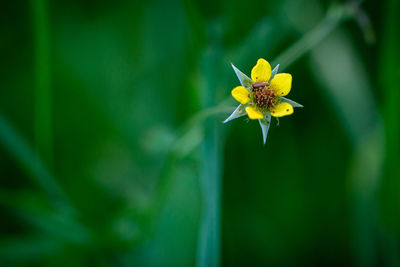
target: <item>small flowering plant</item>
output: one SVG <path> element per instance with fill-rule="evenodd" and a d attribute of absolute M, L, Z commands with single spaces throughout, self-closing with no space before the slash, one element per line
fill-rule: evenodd
<path fill-rule="evenodd" d="M 287 73 L 278 73 L 279 63 L 271 72 L 271 65 L 264 59 L 260 58 L 257 63 L 253 68 L 251 72 L 251 79 L 244 74 L 232 64 L 232 66 L 241 84 L 241 85 L 234 88 L 231 93 L 232 95 L 240 104 L 235 110 L 224 122 L 225 123 L 234 119 L 238 118 L 247 114 L 249 118 L 253 120 L 258 119 L 262 130 L 264 145 L 266 141 L 272 115 L 277 118 L 290 115 L 294 112 L 294 107 L 303 107 L 302 105 L 284 97 L 290 92 L 292 83 L 292 76 Z"/>

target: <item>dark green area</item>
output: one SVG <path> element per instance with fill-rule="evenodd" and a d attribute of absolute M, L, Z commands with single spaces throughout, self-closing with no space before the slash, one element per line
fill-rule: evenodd
<path fill-rule="evenodd" d="M 192 1 L 188 0 L 148 1 L 64 1 L 33 0 L 4 2 L 1 13 L 0 132 L 0 266 L 237 266 L 400 266 L 400 164 L 400 65 L 399 0 L 344 2 L 292 0 L 276 1 Z M 239 84 L 230 63 L 248 75 L 260 56 L 293 75 L 293 87 L 288 97 L 304 105 L 291 116 L 272 121 L 266 145 L 262 143 L 260 124 L 242 117 L 226 124 L 221 123 L 236 107 L 237 103 L 230 96 L 230 90 Z"/>

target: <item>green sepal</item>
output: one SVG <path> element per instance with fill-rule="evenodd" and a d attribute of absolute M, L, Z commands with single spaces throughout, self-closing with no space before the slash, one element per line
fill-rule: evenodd
<path fill-rule="evenodd" d="M 291 104 L 294 108 L 297 107 L 303 108 L 304 106 L 294 101 L 284 97 L 280 97 L 284 103 L 285 102 Z"/>
<path fill-rule="evenodd" d="M 247 114 L 245 108 L 248 105 L 244 105 L 240 104 L 227 119 L 222 122 L 225 123 L 226 123 L 230 121 L 243 116 Z"/>
<path fill-rule="evenodd" d="M 262 130 L 263 140 L 264 145 L 266 142 L 269 129 L 271 120 L 271 114 L 269 113 L 267 113 L 264 117 L 263 119 L 259 119 L 259 123 Z"/>
<path fill-rule="evenodd" d="M 279 70 L 279 66 L 281 65 L 277 64 L 277 66 L 272 70 L 270 80 L 269 78 L 269 83 L 271 81 L 278 72 Z"/>
<path fill-rule="evenodd" d="M 237 68 L 231 63 L 232 67 L 234 70 L 242 86 L 248 89 L 249 89 L 254 82 L 247 76 Z"/>

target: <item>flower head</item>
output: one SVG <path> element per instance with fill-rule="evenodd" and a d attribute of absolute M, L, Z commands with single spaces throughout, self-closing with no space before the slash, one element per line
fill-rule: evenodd
<path fill-rule="evenodd" d="M 291 115 L 294 111 L 294 107 L 303 107 L 303 106 L 291 100 L 284 97 L 290 92 L 292 84 L 292 76 L 287 73 L 278 73 L 279 65 L 277 65 L 272 71 L 270 64 L 264 59 L 260 58 L 257 63 L 253 68 L 251 72 L 251 79 L 244 74 L 232 64 L 232 66 L 241 84 L 241 85 L 234 88 L 231 92 L 232 96 L 241 104 L 237 108 L 224 122 L 224 123 L 247 114 L 249 118 L 253 120 L 258 119 L 263 133 L 263 140 L 265 144 L 271 118 L 271 116 L 280 117 Z"/>

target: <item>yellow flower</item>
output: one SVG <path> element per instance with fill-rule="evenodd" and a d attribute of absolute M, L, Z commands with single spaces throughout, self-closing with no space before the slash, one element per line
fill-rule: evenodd
<path fill-rule="evenodd" d="M 272 71 L 269 62 L 264 59 L 260 58 L 257 63 L 253 68 L 251 72 L 251 79 L 244 74 L 232 64 L 232 66 L 236 74 L 240 81 L 241 85 L 234 88 L 231 92 L 232 95 L 240 104 L 236 110 L 224 122 L 224 123 L 247 114 L 249 118 L 253 120 L 258 119 L 262 129 L 264 142 L 265 143 L 268 130 L 270 124 L 271 116 L 277 117 L 281 117 L 293 114 L 294 110 L 294 107 L 303 107 L 303 106 L 291 100 L 284 97 L 289 94 L 292 84 L 292 76 L 287 73 L 278 73 L 279 65 L 277 65 Z"/>

